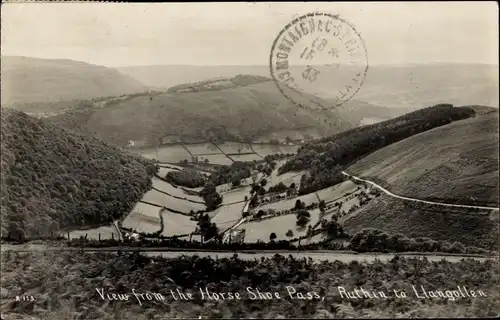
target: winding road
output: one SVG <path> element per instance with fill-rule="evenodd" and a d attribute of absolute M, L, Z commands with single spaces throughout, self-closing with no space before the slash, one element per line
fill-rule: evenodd
<path fill-rule="evenodd" d="M 423 203 L 436 205 L 450 207 L 466 208 L 479 209 L 497 211 L 500 209 L 497 207 L 474 206 L 468 205 L 450 204 L 446 203 L 429 201 L 397 195 L 389 191 L 376 183 L 372 181 L 357 177 L 346 172 L 342 170 L 342 174 L 355 180 L 365 182 L 377 188 L 386 194 L 392 197 L 409 201 Z"/>

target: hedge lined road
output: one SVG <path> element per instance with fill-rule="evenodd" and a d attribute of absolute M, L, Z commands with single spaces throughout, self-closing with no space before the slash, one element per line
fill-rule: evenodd
<path fill-rule="evenodd" d="M 176 258 L 185 255 L 197 255 L 201 257 L 224 258 L 230 258 L 237 254 L 240 259 L 251 260 L 265 258 L 272 258 L 276 253 L 285 256 L 290 255 L 297 259 L 310 258 L 317 262 L 325 261 L 336 261 L 349 262 L 353 261 L 366 262 L 372 262 L 377 259 L 383 261 L 388 261 L 394 258 L 396 254 L 386 253 L 357 253 L 349 251 L 299 251 L 243 251 L 239 252 L 194 250 L 186 251 L 185 249 L 171 248 L 148 248 L 124 247 L 83 248 L 60 246 L 62 247 L 50 247 L 40 244 L 26 244 L 20 245 L 2 244 L 1 249 L 1 253 L 10 252 L 45 252 L 49 251 L 54 252 L 71 251 L 76 252 L 102 252 L 133 251 L 140 252 L 149 256 L 159 256 L 167 258 Z M 398 256 L 408 258 L 426 258 L 430 261 L 439 261 L 444 259 L 450 262 L 458 262 L 463 259 L 471 258 L 479 261 L 492 260 L 498 260 L 498 256 L 465 255 L 453 254 L 417 253 L 398 253 Z"/>
<path fill-rule="evenodd" d="M 494 207 L 474 206 L 469 205 L 449 204 L 445 203 L 428 201 L 419 199 L 406 197 L 397 195 L 389 191 L 376 183 L 372 181 L 357 177 L 346 172 L 342 170 L 342 174 L 355 180 L 365 182 L 375 187 L 383 192 L 388 195 L 392 197 L 409 201 L 417 202 L 436 205 L 442 206 L 453 207 L 465 208 L 482 209 L 487 210 L 498 211 L 499 209 L 498 207 Z"/>

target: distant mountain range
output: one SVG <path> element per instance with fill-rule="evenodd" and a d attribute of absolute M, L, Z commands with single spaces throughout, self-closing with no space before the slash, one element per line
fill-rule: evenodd
<path fill-rule="evenodd" d="M 195 140 L 210 137 L 210 132 L 225 131 L 223 135 L 248 139 L 252 137 L 265 135 L 270 132 L 316 127 L 323 134 L 331 134 L 350 127 L 392 118 L 414 110 L 440 103 L 451 103 L 457 105 L 482 105 L 498 107 L 498 66 L 474 64 L 442 64 L 422 65 L 370 66 L 364 83 L 354 98 L 330 112 L 318 112 L 300 108 L 281 94 L 270 77 L 269 67 L 264 65 L 246 66 L 217 66 L 159 65 L 111 68 L 70 60 L 52 60 L 7 56 L 2 58 L 2 107 L 9 107 L 36 115 L 51 116 L 51 121 L 121 145 L 130 140 L 141 141 L 148 146 L 167 134 Z M 349 73 L 349 66 L 343 66 L 341 73 L 332 73 L 333 83 L 319 83 L 317 89 L 322 95 L 303 94 L 305 98 L 326 106 L 332 106 L 335 93 L 331 86 L 343 73 Z"/>
<path fill-rule="evenodd" d="M 451 103 L 460 105 L 475 104 L 497 107 L 499 99 L 498 92 L 498 65 L 441 63 L 424 65 L 413 64 L 405 65 L 382 65 L 370 66 L 363 85 L 354 98 L 376 105 L 388 107 L 403 107 L 413 109 L 417 109 L 440 103 Z M 179 84 L 199 81 L 219 77 L 232 77 L 238 74 L 251 74 L 271 77 L 268 65 L 241 66 L 203 66 L 173 65 L 155 65 L 153 66 L 141 66 L 118 68 L 119 71 L 135 78 L 147 85 L 168 88 Z M 330 88 L 328 83 L 317 91 L 327 92 Z M 328 97 L 322 95 L 323 100 Z"/>

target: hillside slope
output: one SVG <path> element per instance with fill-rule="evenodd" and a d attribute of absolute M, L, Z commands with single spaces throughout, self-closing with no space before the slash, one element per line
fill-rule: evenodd
<path fill-rule="evenodd" d="M 499 132 L 498 127 L 499 115 L 498 110 L 468 119 L 455 122 L 418 134 L 380 149 L 360 160 L 345 171 L 357 176 L 377 182 L 396 194 L 421 199 L 450 203 L 472 204 L 498 207 L 499 199 L 498 191 L 499 159 Z"/>
<path fill-rule="evenodd" d="M 42 235 L 65 228 L 73 228 L 99 224 L 106 224 L 130 211 L 133 206 L 151 186 L 151 177 L 155 171 L 155 166 L 145 159 L 125 153 L 96 139 L 72 134 L 63 129 L 13 110 L 1 110 L 1 237 L 9 235 L 14 238 Z"/>
<path fill-rule="evenodd" d="M 119 146 L 126 146 L 129 140 L 135 141 L 137 146 L 155 147 L 161 138 L 170 135 L 180 136 L 187 140 L 207 140 L 213 137 L 250 140 L 266 132 L 315 126 L 329 134 L 345 130 L 353 126 L 350 122 L 343 120 L 336 111 L 330 112 L 311 111 L 299 107 L 284 97 L 278 90 L 274 82 L 267 78 L 256 77 L 252 83 L 248 81 L 250 76 L 246 76 L 244 83 L 226 88 L 213 88 L 207 89 L 204 85 L 196 90 L 189 92 L 174 92 L 134 95 L 128 98 L 110 102 L 99 108 L 84 108 L 49 118 L 53 122 L 94 136 Z M 228 80 L 235 82 L 239 76 Z"/>
<path fill-rule="evenodd" d="M 114 69 L 71 60 L 54 60 L 12 56 L 2 56 L 1 63 L 1 76 L 2 104 L 22 103 L 38 101 L 51 101 L 77 99 L 93 97 L 113 96 L 147 91 L 147 87 L 137 80 Z"/>

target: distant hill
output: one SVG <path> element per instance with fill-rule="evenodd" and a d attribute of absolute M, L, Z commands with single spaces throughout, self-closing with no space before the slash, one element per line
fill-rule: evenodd
<path fill-rule="evenodd" d="M 79 61 L 43 59 L 14 56 L 1 56 L 1 73 L 2 105 L 6 104 L 42 101 L 51 101 L 77 99 L 120 95 L 148 91 L 147 87 L 139 81 L 112 68 L 94 65 Z"/>
<path fill-rule="evenodd" d="M 399 195 L 438 202 L 498 207 L 499 203 L 499 132 L 498 127 L 499 115 L 497 110 L 471 118 L 451 123 L 413 136 L 385 147 L 363 158 L 346 170 L 350 173 L 376 182 L 392 192 Z M 384 195 L 346 217 L 344 224 L 351 233 L 366 228 L 376 228 L 392 233 L 400 233 L 413 237 L 427 237 L 437 240 L 459 241 L 463 244 L 498 250 L 498 212 L 478 214 L 468 209 L 461 209 L 450 212 L 443 207 L 425 208 L 418 205 L 412 206 L 404 201 Z"/>
<path fill-rule="evenodd" d="M 499 131 L 498 126 L 499 116 L 498 109 L 494 111 L 468 119 L 455 122 L 418 134 L 378 150 L 363 158 L 347 169 L 349 173 L 378 182 L 396 194 L 427 200 L 451 203 L 473 204 L 487 206 L 498 206 L 499 202 L 498 178 L 499 172 Z"/>
<path fill-rule="evenodd" d="M 63 229 L 107 224 L 129 212 L 135 204 L 150 187 L 151 179 L 156 167 L 146 159 L 126 153 L 97 139 L 74 134 L 48 123 L 44 120 L 36 119 L 18 111 L 5 109 L 1 115 L 1 237 L 9 235 L 14 238 L 31 237 L 48 234 Z"/>
<path fill-rule="evenodd" d="M 120 72 L 130 76 L 149 86 L 161 87 L 166 89 L 177 85 L 191 83 L 218 78 L 228 78 L 233 77 L 239 74 L 252 74 L 270 77 L 269 67 L 261 65 L 247 66 L 206 66 L 184 65 L 149 65 L 145 66 L 139 66 L 123 67 L 115 68 Z"/>
<path fill-rule="evenodd" d="M 354 98 L 375 105 L 392 108 L 407 108 L 411 111 L 431 105 L 442 103 L 451 103 L 457 105 L 483 105 L 498 107 L 499 99 L 498 88 L 499 84 L 498 73 L 498 65 L 470 64 L 442 63 L 438 64 L 418 65 L 414 64 L 402 65 L 370 65 L 363 85 Z M 239 66 L 223 66 L 153 65 L 118 68 L 120 72 L 132 76 L 146 85 L 167 88 L 183 83 L 195 82 L 220 77 L 232 77 L 238 74 L 252 74 L 270 77 L 269 65 Z M 327 82 L 317 89 L 325 93 L 320 97 L 327 100 L 330 89 Z M 337 76 L 334 71 L 332 77 Z"/>
<path fill-rule="evenodd" d="M 157 146 L 159 141 L 166 136 L 180 136 L 186 141 L 192 140 L 203 141 L 215 138 L 226 140 L 244 140 L 249 141 L 268 132 L 315 127 L 325 134 L 332 134 L 353 127 L 352 123 L 343 119 L 337 111 L 312 111 L 298 106 L 284 97 L 270 78 L 246 75 L 215 81 L 216 87 L 204 83 L 193 84 L 189 86 L 178 86 L 169 92 L 133 95 L 81 108 L 48 118 L 51 122 L 94 136 L 119 146 L 126 146 L 129 140 L 134 141 L 136 146 Z"/>

